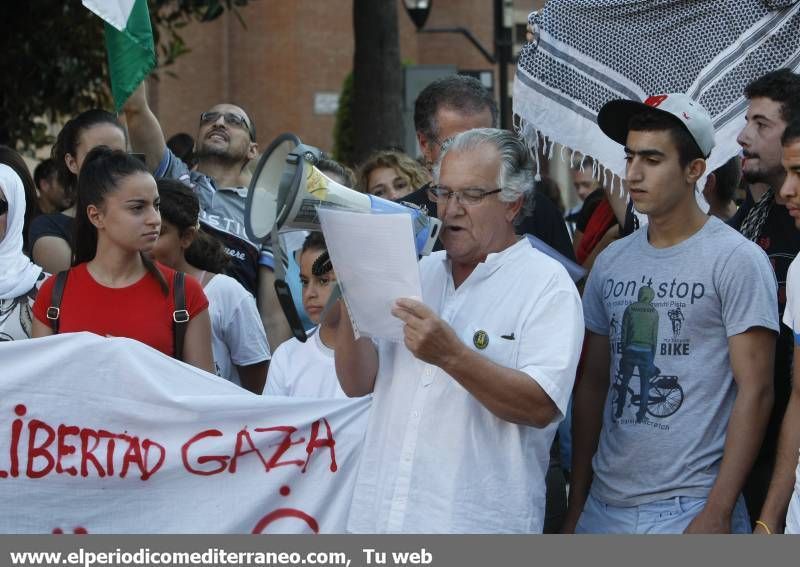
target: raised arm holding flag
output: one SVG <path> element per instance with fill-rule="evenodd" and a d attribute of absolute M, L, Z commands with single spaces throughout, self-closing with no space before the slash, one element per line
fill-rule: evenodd
<path fill-rule="evenodd" d="M 83 0 L 83 5 L 105 21 L 105 34 L 110 78 L 115 107 L 118 112 L 131 94 L 156 65 L 156 60 L 152 29 L 146 0 Z"/>

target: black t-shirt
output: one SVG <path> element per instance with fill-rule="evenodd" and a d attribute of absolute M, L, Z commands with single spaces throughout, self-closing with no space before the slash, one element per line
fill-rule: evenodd
<path fill-rule="evenodd" d="M 33 219 L 29 228 L 29 244 L 31 252 L 36 241 L 40 238 L 46 236 L 52 236 L 61 238 L 69 244 L 71 243 L 72 224 L 75 218 L 59 213 L 52 214 L 43 214 L 38 216 Z"/>
<path fill-rule="evenodd" d="M 575 260 L 574 252 L 567 228 L 563 218 L 556 206 L 544 194 L 534 190 L 534 209 L 532 214 L 523 218 L 516 228 L 517 234 L 530 234 L 538 238 L 572 261 Z M 436 203 L 429 200 L 427 194 L 428 184 L 397 201 L 401 202 L 409 202 L 427 210 L 429 216 L 436 217 L 437 213 Z M 434 247 L 434 251 L 443 249 L 438 239 Z"/>
<path fill-rule="evenodd" d="M 778 301 L 780 317 L 782 321 L 786 300 L 786 279 L 789 266 L 800 249 L 800 231 L 796 228 L 793 220 L 785 206 L 774 203 L 769 212 L 761 234 L 755 241 L 767 254 L 775 272 L 778 284 Z M 782 323 L 776 347 L 774 380 L 775 394 L 775 401 L 758 461 L 763 462 L 773 459 L 776 453 L 779 431 L 791 391 L 792 361 L 794 342 L 793 331 Z M 748 190 L 745 200 L 735 215 L 728 220 L 728 224 L 739 231 L 743 220 L 755 203 Z"/>

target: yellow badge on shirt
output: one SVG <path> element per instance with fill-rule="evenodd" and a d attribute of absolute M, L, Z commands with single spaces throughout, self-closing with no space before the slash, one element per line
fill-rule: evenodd
<path fill-rule="evenodd" d="M 483 330 L 477 330 L 473 336 L 473 343 L 476 348 L 482 350 L 488 346 L 489 342 L 489 337 L 487 332 Z"/>

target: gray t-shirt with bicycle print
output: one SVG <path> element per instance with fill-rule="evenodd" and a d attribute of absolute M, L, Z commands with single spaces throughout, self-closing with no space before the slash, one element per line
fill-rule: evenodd
<path fill-rule="evenodd" d="M 729 357 L 728 338 L 757 326 L 778 330 L 777 287 L 773 270 L 764 251 L 713 216 L 697 233 L 675 246 L 659 249 L 649 245 L 646 228 L 612 244 L 598 257 L 585 288 L 583 302 L 586 326 L 591 332 L 608 336 L 611 351 L 610 388 L 605 404 L 598 450 L 593 459 L 594 477 L 591 492 L 598 500 L 614 506 L 633 506 L 677 496 L 706 497 L 715 480 L 722 457 L 727 427 L 736 393 Z"/>

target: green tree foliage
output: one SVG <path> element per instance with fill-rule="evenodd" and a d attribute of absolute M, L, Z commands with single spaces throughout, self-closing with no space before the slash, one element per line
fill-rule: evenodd
<path fill-rule="evenodd" d="M 353 128 L 353 75 L 351 71 L 344 80 L 340 95 L 338 108 L 334 128 L 334 139 L 333 154 L 335 160 L 351 167 L 355 166 L 354 126 Z"/>
<path fill-rule="evenodd" d="M 2 2 L 0 9 L 0 35 L 3 47 L 0 59 L 0 74 L 3 78 L 3 87 L 0 91 L 0 143 L 25 148 L 42 146 L 52 141 L 47 133 L 46 124 L 78 113 L 92 107 L 112 108 L 102 21 L 83 6 L 79 0 L 36 0 L 27 2 Z M 148 0 L 160 68 L 167 66 L 189 50 L 180 34 L 183 27 L 194 21 L 204 22 L 216 19 L 227 9 L 239 16 L 237 9 L 247 4 L 248 0 Z"/>

